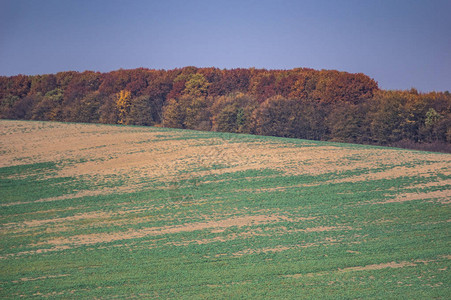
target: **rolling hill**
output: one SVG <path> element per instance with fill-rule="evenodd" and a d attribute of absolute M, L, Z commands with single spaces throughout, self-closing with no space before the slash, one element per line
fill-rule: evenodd
<path fill-rule="evenodd" d="M 450 294 L 450 248 L 451 154 L 284 138 L 151 127 L 0 120 L 0 260 L 0 298 L 39 297 L 66 298 L 268 298 L 448 298 Z"/>

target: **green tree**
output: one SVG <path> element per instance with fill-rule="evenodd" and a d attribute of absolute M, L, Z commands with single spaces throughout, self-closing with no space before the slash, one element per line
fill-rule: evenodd
<path fill-rule="evenodd" d="M 425 127 L 427 134 L 427 138 L 429 142 L 435 141 L 439 140 L 439 135 L 440 137 L 439 131 L 437 126 L 442 118 L 443 118 L 434 108 L 430 108 L 426 113 L 425 123 Z"/>
<path fill-rule="evenodd" d="M 102 95 L 97 91 L 88 94 L 84 97 L 80 99 L 76 99 L 70 109 L 67 117 L 69 121 L 77 122 L 92 123 L 98 123 L 100 118 L 100 112 L 99 112 L 102 100 Z"/>
<path fill-rule="evenodd" d="M 366 130 L 367 129 L 364 125 L 366 110 L 363 105 L 356 105 L 349 103 L 343 103 L 334 106 L 329 113 L 326 122 L 329 129 L 329 139 L 340 142 L 347 142 L 360 143 L 365 142 L 368 138 Z"/>
<path fill-rule="evenodd" d="M 403 105 L 405 99 L 401 93 L 396 91 L 390 91 L 386 92 L 379 92 L 374 98 L 372 104 L 372 109 L 368 116 L 370 120 L 370 129 L 373 142 L 376 142 L 380 144 L 385 145 L 402 140 L 403 138 L 402 124 L 407 118 Z"/>
<path fill-rule="evenodd" d="M 109 124 L 117 124 L 118 122 L 118 114 L 117 99 L 117 95 L 115 94 L 111 94 L 113 95 L 106 96 L 102 98 L 102 100 L 101 104 L 99 108 L 99 121 L 100 123 Z"/>
<path fill-rule="evenodd" d="M 32 119 L 37 120 L 63 121 L 68 121 L 64 119 L 63 112 L 63 108 L 64 94 L 62 89 L 58 88 L 53 90 L 46 93 L 44 97 L 38 97 L 39 100 L 33 109 L 32 115 Z"/>
<path fill-rule="evenodd" d="M 162 109 L 156 105 L 149 96 L 140 96 L 133 99 L 130 106 L 130 110 L 128 115 L 126 119 L 126 124 L 138 125 L 151 126 L 156 124 L 159 120 L 159 115 L 157 110 Z"/>
<path fill-rule="evenodd" d="M 240 93 L 233 94 L 216 98 L 211 108 L 212 116 L 213 130 L 218 131 L 240 133 L 253 133 L 254 122 L 253 113 L 258 105 L 257 101 L 253 97 Z"/>
<path fill-rule="evenodd" d="M 295 137 L 295 131 L 296 115 L 294 114 L 296 101 L 292 100 L 289 100 L 281 96 L 274 96 L 264 101 L 256 111 L 256 129 L 257 133 L 263 135 L 287 137 Z"/>
<path fill-rule="evenodd" d="M 427 112 L 426 114 L 425 125 L 429 127 L 432 127 L 437 124 L 442 117 L 434 108 L 430 108 Z"/>
<path fill-rule="evenodd" d="M 185 95 L 176 100 L 172 99 L 164 106 L 163 117 L 163 127 L 182 128 L 200 130 L 211 130 L 211 121 L 209 109 L 209 102 L 207 98 L 203 97 L 196 97 Z"/>
<path fill-rule="evenodd" d="M 163 109 L 163 119 L 162 123 L 164 127 L 175 128 L 185 128 L 184 121 L 185 123 L 185 114 L 180 104 L 177 100 L 173 99 L 170 99 L 166 104 Z"/>
<path fill-rule="evenodd" d="M 207 96 L 208 88 L 210 84 L 208 82 L 202 74 L 194 74 L 188 77 L 190 78 L 186 81 L 185 86 L 184 93 L 185 95 L 189 95 L 195 97 L 205 97 Z"/>
<path fill-rule="evenodd" d="M 199 130 L 211 130 L 211 122 L 209 108 L 209 100 L 205 97 L 201 97 L 183 96 L 180 100 L 183 108 L 185 112 L 185 120 L 184 122 L 185 128 Z"/>
<path fill-rule="evenodd" d="M 14 105 L 20 98 L 17 96 L 11 95 L 9 95 L 0 100 L 0 117 L 3 118 L 7 118 L 11 115 L 11 111 Z"/>

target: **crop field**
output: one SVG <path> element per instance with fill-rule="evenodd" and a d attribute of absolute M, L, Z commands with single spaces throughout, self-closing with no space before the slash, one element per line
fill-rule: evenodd
<path fill-rule="evenodd" d="M 451 239 L 450 232 L 451 210 L 451 155 L 398 149 L 258 136 L 145 127 L 14 121 L 1 120 L 0 128 L 0 298 L 42 297 L 57 298 L 193 298 L 197 299 L 226 298 L 324 298 L 337 299 L 358 298 L 449 299 L 451 294 Z"/>

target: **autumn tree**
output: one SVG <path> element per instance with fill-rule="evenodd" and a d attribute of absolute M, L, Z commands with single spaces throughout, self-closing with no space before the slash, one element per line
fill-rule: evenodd
<path fill-rule="evenodd" d="M 295 131 L 296 115 L 293 113 L 297 110 L 295 108 L 296 102 L 293 100 L 289 100 L 281 96 L 275 96 L 264 101 L 256 111 L 255 117 L 256 123 L 256 131 L 258 134 L 265 135 L 285 137 L 295 137 Z"/>
<path fill-rule="evenodd" d="M 130 91 L 125 90 L 121 90 L 120 92 L 116 94 L 116 105 L 118 113 L 118 119 L 117 123 L 120 124 L 127 124 L 127 119 L 129 115 L 130 111 L 131 103 L 131 95 Z"/>
<path fill-rule="evenodd" d="M 208 82 L 202 74 L 194 74 L 190 76 L 189 77 L 188 79 L 185 83 L 184 95 L 189 95 L 195 97 L 206 97 L 207 95 L 209 83 Z"/>
<path fill-rule="evenodd" d="M 268 98 L 276 95 L 276 79 L 275 75 L 271 72 L 266 70 L 255 71 L 255 76 L 252 76 L 249 89 L 251 94 L 256 97 L 259 102 L 262 102 Z"/>
<path fill-rule="evenodd" d="M 182 106 L 178 101 L 174 99 L 170 99 L 166 104 L 163 109 L 163 117 L 162 124 L 164 127 L 175 128 L 185 128 L 185 122 L 186 114 Z"/>
<path fill-rule="evenodd" d="M 209 109 L 210 104 L 209 99 L 202 97 L 194 97 L 189 95 L 185 95 L 177 99 L 171 99 L 164 108 L 163 113 L 163 126 L 167 127 L 202 130 L 211 130 L 211 119 Z"/>
<path fill-rule="evenodd" d="M 63 101 L 63 91 L 58 88 L 53 90 L 46 93 L 44 97 L 41 97 L 39 93 L 33 96 L 35 104 L 32 113 L 32 119 L 37 120 L 61 121 L 65 120 L 63 117 L 62 109 Z"/>
<path fill-rule="evenodd" d="M 1 99 L 0 100 L 0 117 L 3 118 L 8 118 L 10 117 L 12 113 L 12 109 L 16 102 L 20 100 L 21 99 L 17 96 L 13 95 L 8 95 Z"/>
<path fill-rule="evenodd" d="M 84 98 L 74 100 L 73 104 L 68 112 L 67 111 L 68 116 L 67 117 L 69 121 L 77 122 L 92 123 L 98 123 L 100 118 L 100 113 L 99 111 L 104 97 L 97 91 L 87 94 Z"/>
<path fill-rule="evenodd" d="M 39 93 L 42 95 L 44 95 L 49 92 L 57 88 L 57 80 L 55 75 L 51 74 L 47 75 L 40 75 L 32 76 L 31 79 L 31 84 L 29 94 L 31 95 L 35 95 Z"/>
<path fill-rule="evenodd" d="M 31 96 L 26 96 L 22 98 L 21 98 L 14 102 L 14 103 L 11 109 L 7 118 L 24 120 L 28 120 L 32 119 L 33 109 L 34 111 L 34 106 L 36 105 L 36 101 L 35 97 Z"/>
<path fill-rule="evenodd" d="M 158 99 L 153 99 L 149 96 L 144 95 L 132 99 L 128 116 L 127 115 L 125 124 L 151 126 L 158 124 L 161 120 L 161 116 L 162 104 Z"/>
<path fill-rule="evenodd" d="M 258 104 L 254 97 L 241 93 L 236 93 L 228 96 L 224 96 L 216 98 L 211 108 L 212 116 L 212 130 L 218 131 L 240 133 L 252 133 L 254 126 L 254 118 L 253 113 L 257 107 Z"/>
<path fill-rule="evenodd" d="M 328 128 L 329 139 L 335 141 L 339 142 L 362 143 L 367 142 L 369 133 L 369 125 L 366 121 L 367 106 L 348 103 L 343 103 L 332 106 L 325 121 Z"/>
<path fill-rule="evenodd" d="M 99 121 L 100 123 L 109 124 L 117 124 L 118 122 L 118 115 L 117 98 L 117 94 L 107 96 L 103 96 L 102 101 L 99 108 Z"/>
<path fill-rule="evenodd" d="M 389 91 L 385 92 L 380 92 L 376 94 L 372 102 L 371 109 L 367 117 L 371 120 L 370 127 L 372 141 L 383 145 L 387 145 L 402 140 L 402 126 L 406 119 L 406 112 L 404 108 L 405 97 L 402 92 L 394 91 Z"/>
<path fill-rule="evenodd" d="M 426 112 L 426 116 L 424 124 L 425 126 L 425 130 L 427 133 L 427 140 L 430 141 L 435 141 L 439 140 L 439 131 L 437 130 L 437 126 L 443 117 L 443 116 L 438 113 L 434 108 L 428 108 L 430 109 Z"/>

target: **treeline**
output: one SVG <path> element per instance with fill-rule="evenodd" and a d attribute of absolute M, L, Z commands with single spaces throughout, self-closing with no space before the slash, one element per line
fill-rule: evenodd
<path fill-rule="evenodd" d="M 39 120 L 97 123 L 143 125 L 219 131 L 369 144 L 388 145 L 429 150 L 451 152 L 451 96 L 449 92 L 418 93 L 415 89 L 407 91 L 385 91 L 379 89 L 377 83 L 366 75 L 327 70 L 317 70 L 302 68 L 289 70 L 241 69 L 222 70 L 215 68 L 186 67 L 172 70 L 152 70 L 144 69 L 120 70 L 107 73 L 91 72 L 63 72 L 48 75 L 0 77 L 0 117 L 8 119 Z"/>

